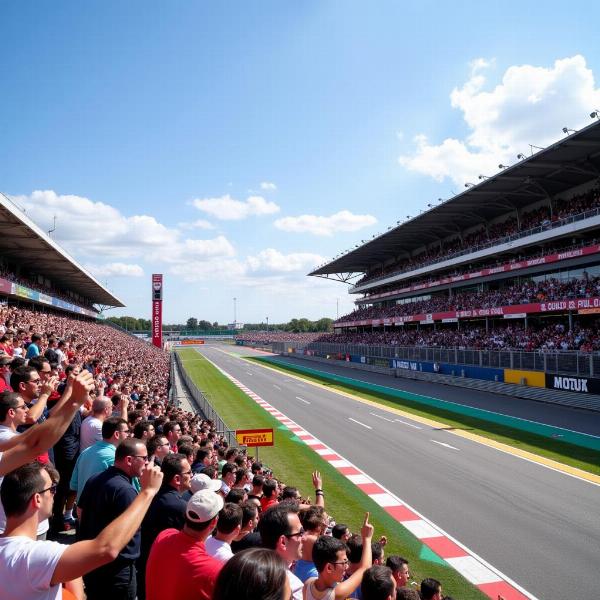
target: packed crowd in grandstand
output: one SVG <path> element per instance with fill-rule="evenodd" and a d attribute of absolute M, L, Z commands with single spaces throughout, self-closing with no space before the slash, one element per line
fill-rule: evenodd
<path fill-rule="evenodd" d="M 235 339 L 239 341 L 257 344 L 268 344 L 280 342 L 299 342 L 308 343 L 314 341 L 319 337 L 320 333 L 308 333 L 277 331 L 251 331 L 249 332 L 240 333 L 235 336 Z"/>
<path fill-rule="evenodd" d="M 426 300 L 411 302 L 389 306 L 373 306 L 365 308 L 360 308 L 340 318 L 339 322 L 375 319 L 448 311 L 468 310 L 560 300 L 564 300 L 600 296 L 600 277 L 585 277 L 580 279 L 560 280 L 552 278 L 541 281 L 529 281 L 509 286 L 496 290 L 489 290 L 481 292 L 470 291 L 461 293 L 456 293 L 451 296 L 445 295 L 438 295 Z"/>
<path fill-rule="evenodd" d="M 90 300 L 78 295 L 71 294 L 58 289 L 50 285 L 47 285 L 31 277 L 26 277 L 24 274 L 16 275 L 13 269 L 0 265 L 0 278 L 28 288 L 75 304 L 86 308 L 93 309 L 93 304 Z"/>
<path fill-rule="evenodd" d="M 411 583 L 408 561 L 399 556 L 385 557 L 385 535 L 375 541 L 367 513 L 360 531 L 351 531 L 325 511 L 325 489 L 319 472 L 312 473 L 314 496 L 304 499 L 296 487 L 286 485 L 242 450 L 228 447 L 224 437 L 216 432 L 211 422 L 168 402 L 169 360 L 165 352 L 106 325 L 3 304 L 0 308 L 0 503 L 0 573 L 4 599 L 120 599 L 179 600 L 187 598 L 238 600 L 325 598 L 362 598 L 366 600 L 405 598 L 442 599 L 442 583 L 430 578 Z M 76 531 L 75 542 L 66 544 L 55 541 Z"/>
<path fill-rule="evenodd" d="M 383 331 L 348 332 L 337 334 L 324 334 L 317 341 L 340 344 L 356 344 L 431 347 L 488 350 L 557 351 L 578 350 L 584 352 L 600 351 L 599 323 L 595 322 L 586 327 L 576 325 L 570 331 L 563 322 L 539 327 L 533 326 L 525 327 L 517 325 L 497 326 L 486 331 L 485 326 L 461 325 L 460 329 L 447 327 L 435 329 L 431 326 L 407 329 L 401 327 L 389 328 Z"/>
<path fill-rule="evenodd" d="M 518 219 L 512 215 L 502 222 L 493 224 L 471 233 L 463 237 L 458 237 L 443 244 L 436 244 L 418 255 L 408 258 L 403 258 L 401 262 L 368 273 L 356 283 L 359 285 L 386 276 L 407 272 L 444 260 L 450 259 L 455 255 L 463 254 L 467 249 L 470 253 L 481 247 L 487 247 L 500 243 L 502 239 L 526 232 L 536 228 L 555 227 L 563 221 L 587 211 L 594 210 L 600 207 L 600 188 L 596 187 L 585 193 L 557 203 L 550 214 L 550 207 L 541 207 L 532 211 L 520 214 Z"/>
<path fill-rule="evenodd" d="M 552 244 L 541 248 L 538 246 L 522 249 L 518 255 L 510 258 L 503 256 L 494 257 L 493 259 L 479 262 L 475 265 L 462 265 L 448 271 L 444 271 L 443 275 L 435 274 L 422 277 L 410 278 L 411 289 L 418 289 L 421 294 L 424 286 L 439 285 L 440 281 L 459 277 L 476 273 L 480 273 L 486 269 L 494 269 L 506 265 L 512 270 L 517 263 L 556 254 L 577 251 L 587 246 L 595 246 L 598 241 L 594 238 L 581 240 L 576 239 L 561 243 Z M 367 303 L 371 300 L 371 296 L 377 297 L 382 291 L 399 293 L 399 290 L 407 291 L 401 281 L 378 288 L 375 292 L 368 291 L 366 296 L 358 302 Z"/>

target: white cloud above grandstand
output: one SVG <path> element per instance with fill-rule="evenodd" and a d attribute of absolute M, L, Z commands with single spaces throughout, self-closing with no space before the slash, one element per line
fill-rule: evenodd
<path fill-rule="evenodd" d="M 118 209 L 105 203 L 74 195 L 60 195 L 51 190 L 35 191 L 29 196 L 24 195 L 12 197 L 16 202 L 25 209 L 28 216 L 44 230 L 48 231 L 53 224 L 53 218 L 56 217 L 56 229 L 51 235 L 70 252 L 77 256 L 92 256 L 103 255 L 122 259 L 142 255 L 150 250 L 175 243 L 179 237 L 179 232 L 160 223 L 152 216 L 144 215 L 124 216 Z"/>
<path fill-rule="evenodd" d="M 375 224 L 377 220 L 374 216 L 366 214 L 354 214 L 347 210 L 343 210 L 329 216 L 306 215 L 302 215 L 295 217 L 284 217 L 276 220 L 274 224 L 278 229 L 289 232 L 298 233 L 307 233 L 318 236 L 332 236 L 336 233 L 341 232 L 353 232 Z"/>
<path fill-rule="evenodd" d="M 210 230 L 215 229 L 214 225 L 208 221 L 203 219 L 199 219 L 191 222 L 182 222 L 178 223 L 178 227 L 183 230 L 190 230 L 195 229 Z"/>
<path fill-rule="evenodd" d="M 464 122 L 469 129 L 468 135 L 462 139 L 448 137 L 438 144 L 430 142 L 426 135 L 420 133 L 414 137 L 416 148 L 413 152 L 399 157 L 399 163 L 409 170 L 430 176 L 439 181 L 450 179 L 461 186 L 466 182 L 476 182 L 479 174 L 490 175 L 498 171 L 498 164 L 514 164 L 518 153 L 530 154 L 530 144 L 543 147 L 559 139 L 563 127 L 577 129 L 590 123 L 589 112 L 600 105 L 600 88 L 596 86 L 594 75 L 583 56 L 576 55 L 555 61 L 551 67 L 527 65 L 514 65 L 505 70 L 500 83 L 494 86 L 489 80 L 495 63 L 480 58 L 472 61 L 470 77 L 463 86 L 454 88 L 450 95 L 451 106 L 461 111 Z"/>
<path fill-rule="evenodd" d="M 96 265 L 88 264 L 84 266 L 88 271 L 97 277 L 143 277 L 145 273 L 143 268 L 137 264 L 129 264 L 118 262 L 114 262 L 103 265 Z"/>
<path fill-rule="evenodd" d="M 233 198 L 228 194 L 220 197 L 214 198 L 193 199 L 191 203 L 199 210 L 220 220 L 242 220 L 252 216 L 261 216 L 273 214 L 279 212 L 280 208 L 276 203 L 267 200 L 261 196 L 249 196 L 244 202 Z"/>
<path fill-rule="evenodd" d="M 305 273 L 324 261 L 324 257 L 310 253 L 293 253 L 285 254 L 273 248 L 268 248 L 253 256 L 248 256 L 247 263 L 249 270 L 253 272 L 272 272 L 289 273 L 299 271 Z"/>

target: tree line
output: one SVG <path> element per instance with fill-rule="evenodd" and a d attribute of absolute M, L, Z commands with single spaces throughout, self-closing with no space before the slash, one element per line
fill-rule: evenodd
<path fill-rule="evenodd" d="M 275 330 L 301 333 L 308 332 L 327 332 L 332 330 L 332 326 L 333 320 L 329 318 L 324 318 L 314 321 L 304 318 L 295 318 L 286 323 L 275 324 L 269 323 L 268 330 Z M 220 331 L 228 329 L 228 325 L 222 325 L 215 321 L 212 323 L 206 320 L 191 317 L 183 324 L 163 324 L 163 331 L 176 331 L 187 330 L 210 331 Z M 126 316 L 111 316 L 107 320 L 129 331 L 136 332 L 147 332 L 151 330 L 151 320 Z M 266 322 L 260 323 L 248 323 L 244 325 L 242 331 L 262 331 L 267 329 Z"/>

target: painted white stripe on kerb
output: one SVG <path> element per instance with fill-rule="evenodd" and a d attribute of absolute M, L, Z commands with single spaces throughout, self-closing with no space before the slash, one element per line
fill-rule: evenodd
<path fill-rule="evenodd" d="M 369 497 L 376 502 L 379 506 L 383 507 L 396 506 L 400 506 L 401 502 L 389 493 L 378 493 L 374 494 L 369 494 Z"/>
<path fill-rule="evenodd" d="M 347 460 L 341 459 L 338 459 L 329 461 L 327 462 L 336 468 L 347 467 L 351 466 L 349 462 Z"/>
<path fill-rule="evenodd" d="M 346 476 L 352 483 L 357 484 L 366 484 L 374 482 L 369 478 L 369 477 L 364 474 L 360 473 L 361 474 L 350 474 Z"/>
<path fill-rule="evenodd" d="M 318 440 L 319 439 L 314 438 L 311 438 L 303 440 L 305 444 L 310 445 L 308 446 L 318 445 L 322 443 Z"/>
<path fill-rule="evenodd" d="M 475 585 L 478 585 L 502 581 L 502 579 L 496 574 L 471 556 L 460 556 L 462 557 L 449 558 L 445 560 L 450 564 L 470 582 Z"/>
<path fill-rule="evenodd" d="M 442 534 L 435 528 L 424 520 L 420 519 L 418 520 L 402 521 L 402 525 L 405 527 L 419 539 L 429 538 L 436 537 L 442 537 Z"/>
<path fill-rule="evenodd" d="M 332 454 L 330 455 L 336 454 L 334 451 L 328 448 L 324 448 L 320 449 L 315 449 L 314 451 L 318 454 L 322 456 Z"/>

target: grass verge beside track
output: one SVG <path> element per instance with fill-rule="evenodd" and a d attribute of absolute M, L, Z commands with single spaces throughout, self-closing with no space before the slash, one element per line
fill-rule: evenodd
<path fill-rule="evenodd" d="M 259 357 L 243 357 L 248 360 L 263 364 L 267 363 L 269 367 L 285 373 L 292 373 L 296 376 L 317 383 L 333 390 L 351 394 L 382 405 L 399 409 L 418 416 L 435 419 L 457 429 L 467 429 L 472 433 L 542 456 L 596 475 L 600 475 L 600 452 L 584 448 L 517 429 L 494 423 L 466 415 L 458 415 L 452 412 L 428 406 L 419 407 L 417 402 L 408 399 L 403 400 L 395 396 L 387 396 L 383 393 L 369 393 L 351 385 L 334 383 L 327 378 L 305 373 L 291 365 L 286 365 Z"/>
<path fill-rule="evenodd" d="M 275 432 L 275 446 L 260 448 L 260 460 L 272 468 L 277 477 L 298 487 L 304 495 L 312 494 L 311 472 L 318 469 L 322 474 L 327 512 L 335 517 L 337 523 L 347 523 L 353 532 L 359 532 L 363 513 L 368 510 L 375 528 L 375 538 L 385 534 L 389 540 L 385 550 L 386 555 L 399 554 L 409 559 L 412 577 L 419 582 L 426 577 L 434 577 L 443 583 L 445 592 L 455 597 L 467 600 L 483 599 L 487 597 L 423 544 L 365 494 L 300 440 L 290 431 L 233 384 L 195 350 L 187 349 L 179 351 L 184 367 L 199 388 L 209 395 L 214 408 L 229 428 L 273 428 Z"/>

